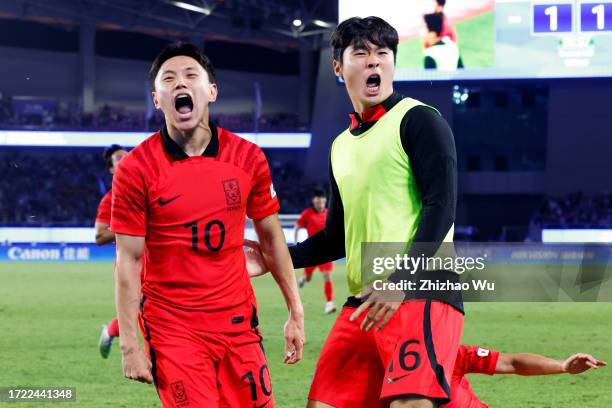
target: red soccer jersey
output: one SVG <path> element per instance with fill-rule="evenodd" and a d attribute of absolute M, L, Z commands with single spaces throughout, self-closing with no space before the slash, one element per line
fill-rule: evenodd
<path fill-rule="evenodd" d="M 96 222 L 104 223 L 110 225 L 111 216 L 112 194 L 112 188 L 102 198 L 98 207 L 96 218 Z"/>
<path fill-rule="evenodd" d="M 225 331 L 233 323 L 225 319 L 216 319 L 221 315 L 226 316 L 252 298 L 253 292 L 246 268 L 243 246 L 245 218 L 261 219 L 277 212 L 279 205 L 272 183 L 266 158 L 258 146 L 228 131 L 211 125 L 212 137 L 202 156 L 188 157 L 169 136 L 165 127 L 132 150 L 122 161 L 113 181 L 113 197 L 111 230 L 116 233 L 146 237 L 146 246 L 143 264 L 145 276 L 142 292 L 147 301 L 176 314 L 188 312 L 196 326 L 196 319 L 213 331 Z"/>
<path fill-rule="evenodd" d="M 312 207 L 305 210 L 301 213 L 300 217 L 297 222 L 297 226 L 300 228 L 306 228 L 308 233 L 309 237 L 315 234 L 324 228 L 327 214 L 327 209 L 325 208 L 322 212 L 318 212 Z"/>
<path fill-rule="evenodd" d="M 477 346 L 470 346 L 460 345 L 455 364 L 451 382 L 451 402 L 441 406 L 445 408 L 488 408 L 488 406 L 479 401 L 472 388 L 465 374 L 474 373 L 493 375 L 499 358 L 499 352 L 489 349 Z"/>

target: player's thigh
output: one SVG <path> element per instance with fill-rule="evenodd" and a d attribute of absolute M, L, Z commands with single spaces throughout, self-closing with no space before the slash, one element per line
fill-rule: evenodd
<path fill-rule="evenodd" d="M 375 335 L 386 369 L 385 377 L 382 387 L 381 399 L 387 403 L 397 400 L 402 401 L 401 396 L 409 395 L 417 397 L 416 402 L 406 401 L 407 406 L 419 406 L 418 399 L 427 407 L 427 399 L 443 403 L 450 399 L 450 382 L 463 325 L 463 315 L 450 305 L 436 301 L 423 300 L 406 302 L 399 309 L 386 327 Z"/>
<path fill-rule="evenodd" d="M 152 371 L 159 396 L 164 408 L 169 407 L 204 406 L 213 408 L 218 407 L 217 379 L 214 359 L 215 347 L 214 342 L 210 342 L 209 346 L 192 334 L 187 328 L 165 324 L 161 325 L 147 319 L 142 320 L 147 348 L 152 364 Z"/>
<path fill-rule="evenodd" d="M 220 401 L 220 407 L 227 408 L 247 408 L 260 407 L 271 408 L 275 406 L 269 367 L 267 363 L 259 330 L 257 328 L 246 332 L 226 336 L 228 346 L 218 369 L 218 374 Z"/>
<path fill-rule="evenodd" d="M 349 318 L 356 309 L 344 307 L 337 319 L 320 353 L 309 395 L 309 400 L 327 404 L 337 408 L 365 408 L 378 407 L 384 368 L 381 362 L 372 333 L 362 331 L 359 327 L 359 320 L 350 323 Z"/>

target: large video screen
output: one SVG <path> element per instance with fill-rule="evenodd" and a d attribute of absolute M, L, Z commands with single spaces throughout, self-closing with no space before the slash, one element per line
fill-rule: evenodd
<path fill-rule="evenodd" d="M 525 78 L 553 78 L 612 77 L 612 0 L 446 0 L 441 7 L 436 0 L 339 0 L 339 21 L 355 16 L 364 17 L 373 15 L 383 18 L 397 29 L 400 39 L 397 58 L 396 81 Z"/>

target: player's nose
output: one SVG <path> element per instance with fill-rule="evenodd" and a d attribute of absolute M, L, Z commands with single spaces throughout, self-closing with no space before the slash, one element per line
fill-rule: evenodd
<path fill-rule="evenodd" d="M 377 55 L 370 55 L 367 60 L 367 67 L 370 68 L 377 68 L 380 64 L 380 60 Z"/>
<path fill-rule="evenodd" d="M 180 75 L 178 76 L 177 76 L 175 84 L 175 89 L 186 88 L 186 82 L 184 77 Z"/>

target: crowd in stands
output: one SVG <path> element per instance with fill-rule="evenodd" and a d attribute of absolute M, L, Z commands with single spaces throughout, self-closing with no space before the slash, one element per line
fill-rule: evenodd
<path fill-rule="evenodd" d="M 539 210 L 533 217 L 531 221 L 531 225 L 541 228 L 592 228 L 597 229 L 612 228 L 612 193 L 608 192 L 594 195 L 587 195 L 580 193 L 575 193 L 559 198 L 546 198 L 543 204 Z"/>
<path fill-rule="evenodd" d="M 144 111 L 136 111 L 125 108 L 105 105 L 93 113 L 84 113 L 73 103 L 62 103 L 52 104 L 53 108 L 47 109 L 39 109 L 34 112 L 20 113 L 14 108 L 9 99 L 4 98 L 0 100 L 0 130 L 54 130 L 77 131 L 157 131 L 163 123 L 163 116 L 156 112 L 148 114 Z M 261 114 L 256 127 L 253 113 L 217 114 L 213 112 L 210 117 L 214 123 L 234 132 L 288 132 L 303 131 L 299 124 L 298 115 L 294 113 Z"/>
<path fill-rule="evenodd" d="M 93 225 L 99 201 L 110 184 L 110 177 L 105 171 L 101 150 L 95 149 L 72 149 L 66 152 L 49 154 L 39 151 L 35 153 L 12 149 L 0 151 L 0 226 L 66 226 L 85 227 Z M 301 172 L 292 161 L 276 160 L 270 163 L 274 183 L 281 205 L 281 212 L 285 214 L 297 214 L 309 205 L 312 189 L 299 183 Z"/>

